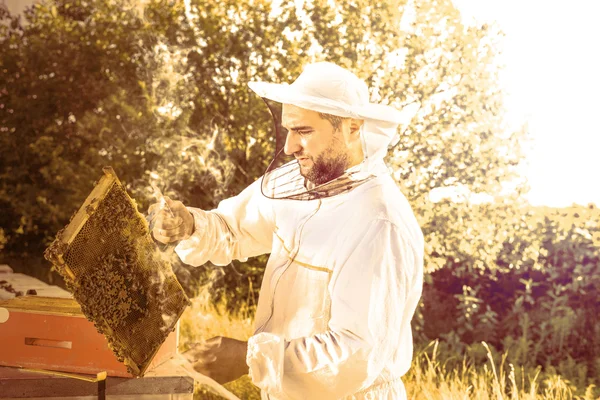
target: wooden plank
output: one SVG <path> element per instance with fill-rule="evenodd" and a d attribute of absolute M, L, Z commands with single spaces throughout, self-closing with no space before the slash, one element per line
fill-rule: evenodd
<path fill-rule="evenodd" d="M 95 395 L 97 391 L 97 384 L 77 379 L 21 371 L 16 368 L 0 367 L 0 398 L 60 397 L 84 396 Z M 192 378 L 185 376 L 178 376 L 170 372 L 176 370 L 166 366 L 152 374 L 154 375 L 141 378 L 130 378 L 108 377 L 106 381 L 106 395 L 115 395 L 178 394 L 193 394 L 194 382 Z M 171 362 L 167 361 L 163 365 Z"/>
<path fill-rule="evenodd" d="M 113 395 L 107 400 L 193 400 L 193 392 L 188 394 L 162 394 L 156 395 L 152 394 L 142 395 Z M 24 400 L 66 400 L 64 399 L 73 400 L 99 400 L 97 395 L 90 396 L 48 397 L 29 397 Z M 7 398 L 4 400 L 22 400 L 25 398 Z"/>
<path fill-rule="evenodd" d="M 87 221 L 89 217 L 87 209 L 90 207 L 97 207 L 100 201 L 105 197 L 109 190 L 115 182 L 119 182 L 112 168 L 106 166 L 103 170 L 104 174 L 100 179 L 97 185 L 93 189 L 64 231 L 60 239 L 63 243 L 70 244 L 75 238 L 83 226 Z"/>
<path fill-rule="evenodd" d="M 4 380 L 0 378 L 0 398 L 61 397 L 82 396 L 97 395 L 98 384 L 70 378 L 44 378 Z M 109 377 L 106 382 L 106 396 L 121 395 L 169 394 L 178 394 L 193 393 L 194 383 L 192 378 L 186 377 L 117 378 Z"/>
<path fill-rule="evenodd" d="M 59 396 L 83 396 L 97 394 L 98 384 L 75 379 L 51 377 L 38 374 L 27 373 L 28 377 L 22 378 L 16 376 L 12 376 L 8 378 L 4 378 L 4 370 L 9 367 L 0 367 L 0 398 L 6 397 L 23 398 L 48 396 L 52 397 Z"/>
<path fill-rule="evenodd" d="M 107 395 L 116 394 L 138 395 L 147 394 L 159 394 L 188 393 L 193 392 L 194 382 L 191 377 L 183 376 L 176 376 L 172 377 L 145 377 L 138 379 L 112 377 L 107 379 L 106 386 Z"/>
<path fill-rule="evenodd" d="M 20 311 L 53 315 L 64 315 L 84 317 L 79 304 L 73 298 L 61 298 L 37 296 L 22 296 L 6 301 L 0 301 L 0 307 L 6 308 L 10 311 Z"/>

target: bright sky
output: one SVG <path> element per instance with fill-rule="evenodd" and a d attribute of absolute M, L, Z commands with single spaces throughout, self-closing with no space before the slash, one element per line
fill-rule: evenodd
<path fill-rule="evenodd" d="M 507 106 L 512 121 L 529 121 L 529 129 L 533 140 L 526 153 L 527 163 L 523 170 L 531 188 L 528 199 L 534 205 L 567 206 L 573 203 L 586 204 L 592 202 L 600 205 L 600 184 L 597 176 L 600 172 L 600 124 L 594 116 L 600 116 L 600 29 L 600 0 L 453 0 L 467 20 L 491 21 L 495 19 L 506 34 L 504 45 L 503 61 L 506 65 Z M 5 1 L 11 11 L 19 11 L 34 0 L 0 0 L 0 4 Z"/>
<path fill-rule="evenodd" d="M 454 0 L 464 17 L 481 21 L 495 20 L 506 34 L 503 61 L 506 65 L 506 83 L 509 94 L 506 104 L 512 120 L 524 119 L 529 121 L 529 130 L 533 140 L 526 154 L 527 162 L 524 172 L 531 189 L 527 199 L 534 205 L 568 206 L 574 203 L 585 205 L 591 202 L 600 205 L 600 121 L 600 22 L 600 0 Z"/>

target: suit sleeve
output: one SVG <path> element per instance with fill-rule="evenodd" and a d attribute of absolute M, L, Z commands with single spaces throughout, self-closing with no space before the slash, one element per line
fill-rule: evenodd
<path fill-rule="evenodd" d="M 267 253 L 271 250 L 274 222 L 272 207 L 268 199 L 262 195 L 260 188 L 261 178 L 248 187 L 237 196 L 222 201 L 215 210 L 206 211 L 196 208 L 188 208 L 194 217 L 195 229 L 191 237 L 181 242 L 176 246 L 175 251 L 183 262 L 190 265 L 198 266 L 210 261 L 216 265 L 228 265 L 233 259 L 244 260 L 250 257 Z"/>

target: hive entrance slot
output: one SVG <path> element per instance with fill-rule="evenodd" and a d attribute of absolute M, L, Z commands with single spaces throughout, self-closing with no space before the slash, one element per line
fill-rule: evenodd
<path fill-rule="evenodd" d="M 64 341 L 45 339 L 37 338 L 33 338 L 25 337 L 25 345 L 55 348 L 72 349 L 72 341 Z"/>

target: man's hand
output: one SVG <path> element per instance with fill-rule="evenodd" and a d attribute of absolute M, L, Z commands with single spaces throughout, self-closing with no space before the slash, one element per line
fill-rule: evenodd
<path fill-rule="evenodd" d="M 187 239 L 190 237 L 194 229 L 194 219 L 192 215 L 180 201 L 174 201 L 165 196 L 164 203 L 159 202 L 151 205 L 148 210 L 148 213 L 154 222 L 152 233 L 155 239 L 160 242 L 165 244 Z"/>
<path fill-rule="evenodd" d="M 194 365 L 194 369 L 204 375 L 207 376 L 221 384 L 235 380 L 249 372 L 249 369 L 246 363 L 247 342 L 225 337 L 218 336 L 210 339 L 203 343 L 197 344 L 183 355 Z"/>

